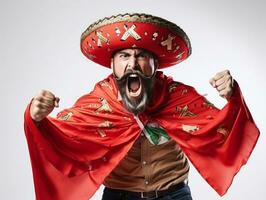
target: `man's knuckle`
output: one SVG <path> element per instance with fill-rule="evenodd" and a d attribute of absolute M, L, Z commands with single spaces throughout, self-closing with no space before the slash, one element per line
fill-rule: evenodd
<path fill-rule="evenodd" d="M 38 106 L 40 102 L 38 100 L 34 100 L 33 102 L 32 100 L 32 106 L 34 107 L 38 107 Z"/>
<path fill-rule="evenodd" d="M 35 101 L 35 106 L 39 108 L 40 107 L 42 106 L 42 103 L 39 101 Z"/>
<path fill-rule="evenodd" d="M 48 92 L 46 90 L 42 89 L 41 89 L 38 94 L 42 96 L 43 96 Z"/>
<path fill-rule="evenodd" d="M 227 68 L 227 70 L 225 70 L 226 74 L 229 74 L 230 76 L 230 72 Z"/>

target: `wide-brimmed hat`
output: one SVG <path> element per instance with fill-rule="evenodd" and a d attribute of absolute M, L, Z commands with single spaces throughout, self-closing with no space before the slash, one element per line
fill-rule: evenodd
<path fill-rule="evenodd" d="M 133 14 L 121 14 L 105 18 L 97 21 L 89 26 L 83 33 L 81 37 L 81 50 L 84 55 L 91 60 L 96 63 L 109 68 L 112 56 L 118 50 L 129 48 L 138 48 L 147 50 L 156 55 L 159 63 L 158 68 L 165 68 L 179 63 L 187 58 L 191 53 L 191 47 L 189 39 L 185 32 L 175 24 L 159 17 L 145 14 L 139 14 L 135 13 Z"/>

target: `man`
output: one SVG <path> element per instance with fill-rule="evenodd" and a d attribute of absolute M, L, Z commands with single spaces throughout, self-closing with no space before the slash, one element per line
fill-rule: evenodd
<path fill-rule="evenodd" d="M 190 86 L 175 81 L 156 70 L 174 65 L 186 59 L 192 53 L 189 40 L 185 33 L 176 25 L 163 19 L 145 14 L 125 14 L 103 19 L 91 25 L 82 35 L 81 44 L 82 51 L 88 58 L 101 65 L 112 68 L 113 74 L 97 84 L 92 92 L 81 97 L 74 106 L 59 113 L 56 119 L 47 117 L 54 107 L 58 107 L 59 98 L 49 91 L 43 90 L 34 97 L 25 114 L 25 129 L 31 157 L 37 199 L 54 200 L 67 199 L 84 200 L 90 198 L 102 183 L 106 186 L 103 196 L 103 200 L 148 199 L 192 199 L 187 183 L 189 168 L 187 156 L 206 181 L 222 196 L 229 187 L 235 174 L 247 160 L 257 140 L 259 133 L 241 95 L 240 89 L 227 70 L 217 73 L 210 81 L 211 85 L 217 89 L 220 95 L 228 100 L 228 104 L 220 111 L 216 108 Z"/>

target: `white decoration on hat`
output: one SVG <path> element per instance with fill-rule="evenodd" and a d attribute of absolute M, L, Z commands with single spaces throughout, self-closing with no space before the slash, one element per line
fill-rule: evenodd
<path fill-rule="evenodd" d="M 178 47 L 177 45 L 174 51 L 174 53 L 180 48 L 179 44 Z"/>
<path fill-rule="evenodd" d="M 102 35 L 102 32 L 98 31 L 96 31 L 96 36 L 98 37 L 97 46 L 100 47 L 102 46 L 102 42 L 107 43 L 108 43 L 108 39 Z"/>
<path fill-rule="evenodd" d="M 158 36 L 159 35 L 158 32 L 157 32 L 153 33 L 153 35 L 152 40 L 156 40 L 156 39 Z"/>
<path fill-rule="evenodd" d="M 181 59 L 183 54 L 186 53 L 184 51 L 180 53 L 176 56 L 177 59 Z"/>
<path fill-rule="evenodd" d="M 132 25 L 128 30 L 126 23 L 125 26 L 124 26 L 126 30 L 126 31 L 121 38 L 122 41 L 124 41 L 130 36 L 131 36 L 136 40 L 140 40 L 141 38 L 137 33 L 137 32 L 133 30 L 137 27 L 134 25 Z"/>
<path fill-rule="evenodd" d="M 116 32 L 117 36 L 119 36 L 121 32 L 119 28 L 117 26 L 115 29 L 115 34 Z"/>

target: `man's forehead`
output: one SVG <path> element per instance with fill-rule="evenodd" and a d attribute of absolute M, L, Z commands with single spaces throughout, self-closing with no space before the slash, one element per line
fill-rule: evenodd
<path fill-rule="evenodd" d="M 133 54 L 131 55 L 135 54 L 138 55 L 136 54 L 144 53 L 150 55 L 152 57 L 154 57 L 153 53 L 149 52 L 148 50 L 135 48 L 126 48 L 128 49 L 123 49 L 119 50 L 113 54 L 113 56 L 121 54 L 126 54 L 124 53 L 129 54 Z"/>
<path fill-rule="evenodd" d="M 128 48 L 126 49 L 122 49 L 116 52 L 115 54 L 125 53 L 134 54 L 145 53 L 152 54 L 150 52 L 144 49 L 134 48 Z"/>

